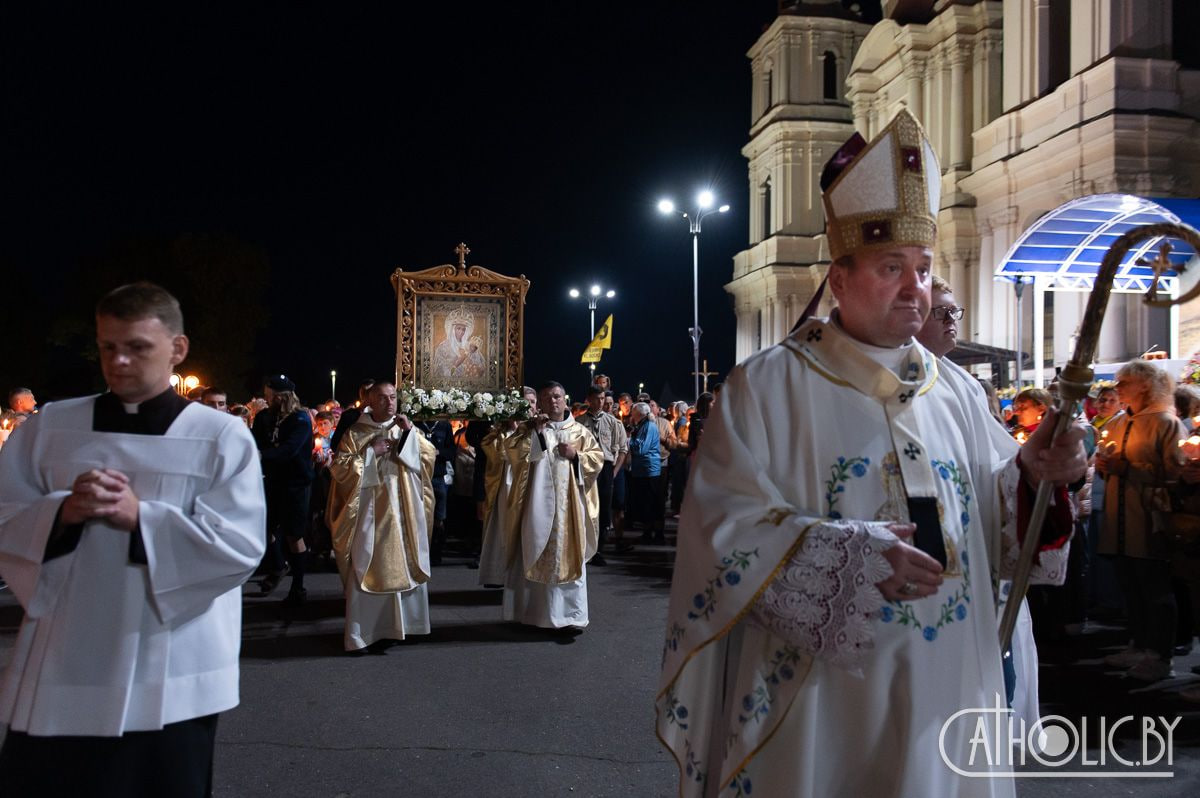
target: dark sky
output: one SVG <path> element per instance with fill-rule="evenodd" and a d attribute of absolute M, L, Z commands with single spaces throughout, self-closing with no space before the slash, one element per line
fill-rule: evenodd
<path fill-rule="evenodd" d="M 580 394 L 585 370 L 577 361 L 589 335 L 586 302 L 570 303 L 566 289 L 599 281 L 619 293 L 597 313 L 614 312 L 614 347 L 600 364 L 618 387 L 690 393 L 691 245 L 686 222 L 657 215 L 654 203 L 665 193 L 688 202 L 701 187 L 711 187 L 733 210 L 707 221 L 700 245 L 702 355 L 723 375 L 733 363 L 734 314 L 723 286 L 732 276 L 732 255 L 747 245 L 747 170 L 741 153 L 749 125 L 750 72 L 745 53 L 775 16 L 777 1 L 576 3 L 535 1 L 516 3 L 404 3 L 236 8 L 128 12 L 0 12 L 0 159 L 5 199 L 0 264 L 38 277 L 23 289 L 48 298 L 114 239 L 222 232 L 263 247 L 270 260 L 269 323 L 251 348 L 257 372 L 284 371 L 294 377 L 306 402 L 326 398 L 329 369 L 338 369 L 341 399 L 358 377 L 393 368 L 396 314 L 390 274 L 451 262 L 460 239 L 473 249 L 469 262 L 532 281 L 526 308 L 526 382 L 557 378 Z M 2 346 L 40 334 L 35 323 Z M 5 304 L 37 305 L 9 294 Z"/>

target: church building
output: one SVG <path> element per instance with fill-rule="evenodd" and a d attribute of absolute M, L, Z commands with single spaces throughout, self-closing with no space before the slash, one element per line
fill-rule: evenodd
<path fill-rule="evenodd" d="M 921 121 L 937 153 L 943 172 L 935 272 L 948 280 L 965 311 L 956 358 L 1008 383 L 1020 355 L 1026 380 L 1041 384 L 1070 357 L 1096 268 L 1112 241 L 1133 225 L 1165 220 L 1200 227 L 1200 51 L 1188 43 L 1200 23 L 1200 5 L 1192 0 L 883 0 L 852 2 L 840 0 L 781 0 L 777 17 L 750 49 L 752 116 L 748 142 L 749 246 L 734 257 L 733 279 L 726 285 L 737 315 L 737 360 L 783 339 L 810 300 L 830 263 L 818 180 L 825 162 L 856 129 L 869 140 L 904 106 Z M 1200 346 L 1200 307 L 1147 308 L 1140 299 L 1152 279 L 1157 240 L 1131 253 L 1119 271 L 1098 351 L 1099 362 L 1123 361 L 1154 348 L 1183 358 Z M 1200 279 L 1200 264 L 1185 241 L 1171 239 L 1173 270 L 1161 287 L 1177 295 Z"/>

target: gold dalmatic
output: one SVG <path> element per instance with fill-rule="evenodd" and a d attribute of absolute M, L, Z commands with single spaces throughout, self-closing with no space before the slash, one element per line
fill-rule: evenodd
<path fill-rule="evenodd" d="M 332 481 L 326 519 L 332 533 L 332 541 L 343 583 L 354 579 L 361 590 L 371 593 L 404 592 L 428 581 L 430 571 L 428 554 L 433 522 L 432 474 L 437 449 L 414 428 L 403 446 L 377 457 L 371 449 L 371 444 L 382 437 L 399 442 L 403 434 L 396 424 L 386 429 L 365 413 L 344 435 L 330 468 Z M 355 562 L 352 555 L 356 548 L 356 535 L 374 534 L 369 563 Z M 363 513 L 368 509 L 364 502 L 369 502 L 373 521 L 371 529 L 363 529 Z"/>
<path fill-rule="evenodd" d="M 548 424 L 541 435 L 547 441 L 544 450 L 538 436 L 524 428 L 506 437 L 497 435 L 484 440 L 489 446 L 489 456 L 506 457 L 512 469 L 512 481 L 506 509 L 505 550 L 511 565 L 513 557 L 520 557 L 525 579 L 544 584 L 559 584 L 581 579 L 584 565 L 596 552 L 599 502 L 596 480 L 603 465 L 603 453 L 592 434 L 573 420 Z M 556 454 L 559 443 L 569 443 L 576 450 L 577 460 L 572 462 Z"/>

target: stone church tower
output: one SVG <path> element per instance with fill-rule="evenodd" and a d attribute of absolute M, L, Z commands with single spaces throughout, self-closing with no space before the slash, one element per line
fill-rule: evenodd
<path fill-rule="evenodd" d="M 750 140 L 741 152 L 749 161 L 750 247 L 735 256 L 733 279 L 725 288 L 733 297 L 737 323 L 736 357 L 738 361 L 785 336 L 821 281 L 829 259 L 819 187 L 820 174 L 827 159 L 854 133 L 853 114 L 845 92 L 850 63 L 871 26 L 862 21 L 859 12 L 844 10 L 840 0 L 808 0 L 781 3 L 780 14 L 747 54 L 752 63 L 753 86 Z"/>

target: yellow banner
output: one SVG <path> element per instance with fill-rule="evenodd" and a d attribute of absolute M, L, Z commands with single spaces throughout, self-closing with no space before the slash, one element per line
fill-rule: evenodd
<path fill-rule="evenodd" d="M 603 349 L 611 348 L 612 342 L 612 335 L 613 315 L 610 314 L 597 332 L 592 340 L 583 353 L 580 363 L 595 363 L 600 361 Z"/>

